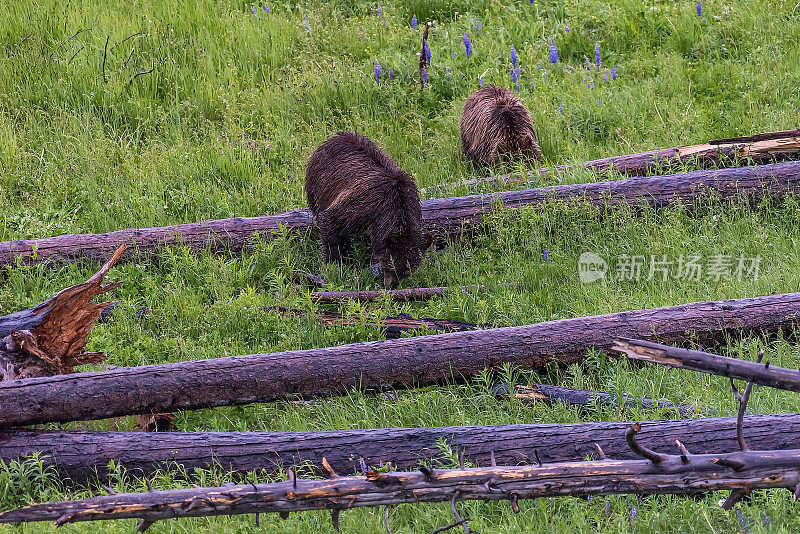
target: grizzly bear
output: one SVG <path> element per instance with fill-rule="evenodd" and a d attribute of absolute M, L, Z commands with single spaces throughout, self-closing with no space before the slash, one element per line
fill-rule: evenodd
<path fill-rule="evenodd" d="M 431 242 L 431 235 L 422 231 L 422 218 L 418 190 L 412 177 L 400 169 L 392 159 L 365 136 L 352 132 L 342 132 L 327 140 L 314 151 L 307 165 L 305 187 L 308 205 L 314 215 L 323 240 L 324 258 L 326 262 L 338 262 L 350 250 L 350 237 L 358 234 L 365 235 L 369 240 L 374 260 L 381 263 L 386 288 L 396 289 L 400 281 L 418 269 Z"/>
<path fill-rule="evenodd" d="M 542 155 L 528 110 L 512 92 L 502 87 L 488 86 L 478 90 L 468 97 L 464 105 L 460 125 L 460 133 L 462 149 L 465 155 L 477 166 L 486 166 L 495 164 L 504 159 L 520 157 L 541 162 Z"/>

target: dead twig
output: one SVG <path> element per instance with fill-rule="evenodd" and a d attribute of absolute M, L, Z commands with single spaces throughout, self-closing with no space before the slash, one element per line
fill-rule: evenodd
<path fill-rule="evenodd" d="M 107 38 L 105 44 L 103 59 L 102 64 L 102 71 L 103 79 L 104 83 L 107 83 L 107 79 L 105 71 L 106 60 L 108 51 L 108 47 L 110 36 L 107 36 Z"/>
<path fill-rule="evenodd" d="M 32 35 L 33 34 L 28 34 L 21 42 L 16 45 L 14 49 L 8 57 L 9 57 L 9 59 L 15 56 L 20 46 L 22 46 Z"/>
<path fill-rule="evenodd" d="M 90 27 L 79 30 L 67 39 L 58 45 L 54 51 L 53 51 L 49 57 L 50 60 L 52 60 L 54 55 L 62 48 L 71 40 L 81 33 L 86 31 L 90 31 L 94 27 Z"/>
<path fill-rule="evenodd" d="M 138 77 L 151 73 L 155 70 L 155 64 L 151 69 L 144 71 L 142 71 L 134 75 L 129 82 L 128 85 L 131 85 Z"/>

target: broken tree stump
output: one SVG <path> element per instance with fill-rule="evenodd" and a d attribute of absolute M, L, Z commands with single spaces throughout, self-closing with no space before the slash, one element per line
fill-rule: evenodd
<path fill-rule="evenodd" d="M 710 374 L 749 381 L 757 384 L 800 393 L 800 371 L 771 365 L 769 361 L 761 363 L 713 354 L 701 351 L 680 348 L 634 339 L 617 339 L 613 350 L 624 354 L 629 358 L 657 363 L 671 367 L 703 372 Z"/>
<path fill-rule="evenodd" d="M 485 223 L 485 216 L 503 209 L 519 209 L 526 206 L 539 206 L 551 201 L 574 201 L 594 206 L 615 206 L 623 204 L 659 208 L 682 204 L 691 210 L 698 198 L 740 199 L 749 202 L 756 202 L 764 198 L 779 198 L 800 192 L 800 161 L 768 165 L 728 169 L 706 170 L 668 175 L 571 185 L 565 185 L 488 194 L 426 200 L 421 203 L 424 227 L 440 240 L 480 230 Z M 184 245 L 194 250 L 207 250 L 213 253 L 243 250 L 256 235 L 266 238 L 282 231 L 297 233 L 307 232 L 316 227 L 310 211 L 302 209 L 271 216 L 220 219 L 155 228 L 129 229 L 102 234 L 74 234 L 30 240 L 17 240 L 0 243 L 0 265 L 31 264 L 45 264 L 84 261 L 99 261 L 123 243 L 131 248 L 119 259 L 126 262 L 136 257 L 157 254 L 163 247 Z"/>
<path fill-rule="evenodd" d="M 53 465 L 61 479 L 75 484 L 108 483 L 109 461 L 124 466 L 129 476 L 143 477 L 178 463 L 189 474 L 196 468 L 209 469 L 214 468 L 241 473 L 264 470 L 271 474 L 292 466 L 311 467 L 315 473 L 323 473 L 322 456 L 339 473 L 350 474 L 360 471 L 360 459 L 370 467 L 390 463 L 398 469 L 415 469 L 423 461 L 441 458 L 440 443 L 444 442 L 478 465 L 489 465 L 492 456 L 502 465 L 515 465 L 533 462 L 537 457 L 547 463 L 579 460 L 597 455 L 594 443 L 600 445 L 607 455 L 621 459 L 635 458 L 621 438 L 630 422 L 586 422 L 572 423 L 409 428 L 388 428 L 302 432 L 185 432 L 181 433 L 107 432 L 14 429 L 0 431 L 0 461 L 10 462 L 38 454 L 45 464 Z M 735 417 L 653 421 L 645 422 L 638 439 L 649 448 L 669 449 L 677 438 L 690 449 L 714 454 L 738 449 Z M 746 415 L 742 425 L 752 449 L 800 449 L 800 414 Z"/>
<path fill-rule="evenodd" d="M 274 401 L 284 399 L 324 397 L 345 393 L 352 388 L 397 388 L 423 386 L 461 379 L 508 364 L 529 368 L 541 368 L 553 360 L 563 365 L 583 360 L 589 348 L 610 351 L 616 338 L 646 338 L 671 343 L 710 343 L 734 336 L 795 330 L 800 314 L 800 292 L 779 295 L 690 304 L 552 321 L 523 326 L 488 329 L 275 353 L 248 355 L 116 369 L 49 378 L 33 378 L 0 383 L 0 427 L 92 419 Z"/>
<path fill-rule="evenodd" d="M 606 176 L 616 173 L 628 176 L 643 176 L 669 167 L 688 163 L 696 165 L 722 164 L 737 159 L 749 159 L 756 163 L 773 162 L 788 159 L 797 159 L 800 154 L 800 130 L 777 131 L 746 137 L 712 140 L 705 144 L 675 147 L 640 153 L 609 157 L 577 164 L 535 169 L 524 175 L 513 174 L 466 180 L 434 186 L 427 189 L 452 189 L 459 186 L 466 186 L 469 190 L 481 185 L 506 185 L 573 172 L 579 169 L 589 170 L 601 176 Z"/>
<path fill-rule="evenodd" d="M 46 301 L 32 308 L 0 317 L 0 377 L 5 381 L 23 378 L 50 376 L 73 372 L 75 366 L 86 364 L 95 364 L 106 360 L 102 352 L 84 352 L 90 330 L 97 319 L 110 302 L 94 303 L 90 300 L 119 286 L 121 282 L 102 285 L 102 281 L 124 252 L 127 246 L 121 245 L 95 275 L 85 282 L 65 289 Z"/>
<path fill-rule="evenodd" d="M 80 500 L 41 503 L 0 513 L 0 523 L 54 521 L 57 527 L 71 522 L 133 518 L 142 519 L 137 529 L 144 531 L 156 521 L 181 517 L 198 517 L 248 513 L 295 512 L 310 510 L 333 510 L 332 520 L 336 529 L 339 512 L 355 507 L 387 506 L 400 503 L 451 502 L 456 519 L 462 524 L 454 503 L 459 500 L 509 500 L 513 509 L 518 510 L 517 500 L 561 496 L 685 494 L 719 490 L 748 491 L 765 488 L 800 489 L 800 450 L 764 451 L 749 451 L 715 454 L 689 452 L 682 442 L 673 443 L 670 450 L 678 450 L 679 454 L 658 453 L 640 445 L 635 435 L 642 427 L 636 423 L 625 435 L 629 447 L 642 458 L 631 460 L 609 459 L 520 466 L 437 469 L 422 467 L 416 472 L 388 472 L 368 471 L 359 476 L 339 476 L 329 468 L 331 478 L 322 480 L 300 479 L 291 471 L 288 481 L 271 483 L 113 494 Z"/>

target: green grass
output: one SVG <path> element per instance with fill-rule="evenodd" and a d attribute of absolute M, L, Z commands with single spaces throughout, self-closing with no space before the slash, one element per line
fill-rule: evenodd
<path fill-rule="evenodd" d="M 0 5 L 0 175 L 0 241 L 171 224 L 221 217 L 262 215 L 305 206 L 302 185 L 307 158 L 322 141 L 339 130 L 359 130 L 382 146 L 424 187 L 484 176 L 459 156 L 458 122 L 464 99 L 483 81 L 512 87 L 507 53 L 514 44 L 522 67 L 520 97 L 530 109 L 548 165 L 795 127 L 800 103 L 800 12 L 790 2 L 703 1 L 703 20 L 695 16 L 695 1 L 475 1 L 407 0 L 379 3 L 344 0 L 298 4 L 255 4 L 226 0 L 189 2 L 13 2 Z M 605 211 L 570 202 L 496 215 L 486 235 L 452 245 L 427 263 L 402 286 L 488 284 L 490 292 L 450 295 L 425 303 L 342 304 L 337 311 L 439 317 L 504 326 L 703 300 L 733 298 L 797 291 L 800 285 L 800 203 L 791 199 L 748 206 L 734 202 L 702 201 L 692 213 L 683 209 Z M 380 282 L 355 266 L 323 265 L 317 238 L 282 235 L 235 256 L 194 254 L 180 248 L 165 250 L 151 262 L 120 265 L 109 278 L 125 282 L 112 296 L 123 304 L 112 320 L 94 327 L 87 349 L 105 351 L 112 365 L 133 365 L 325 346 L 383 338 L 378 328 L 360 325 L 328 330 L 310 320 L 264 314 L 261 308 L 277 304 L 312 311 L 309 295 L 290 282 L 297 269 L 323 274 L 331 290 L 379 288 Z M 628 363 L 591 351 L 584 363 L 534 372 L 511 369 L 462 384 L 404 391 L 391 398 L 359 392 L 307 404 L 273 403 L 179 413 L 179 430 L 314 430 L 380 427 L 650 419 L 666 416 L 660 411 L 532 405 L 480 395 L 499 381 L 538 381 L 702 405 L 729 416 L 736 408 L 725 379 Z M 480 532 L 730 532 L 743 530 L 735 511 L 722 511 L 716 494 L 697 500 L 673 497 L 564 498 L 524 502 L 517 516 L 506 503 L 463 503 L 458 506 Z M 584 251 L 596 252 L 612 263 L 622 255 L 677 259 L 691 255 L 761 257 L 759 277 L 647 280 L 648 264 L 640 281 L 611 279 L 581 285 L 576 264 Z M 0 271 L 0 315 L 28 307 L 91 275 L 96 266 L 24 267 Z M 0 466 L 0 508 L 96 493 L 98 488 L 65 489 L 38 458 Z M 799 529 L 797 508 L 786 491 L 760 491 L 739 507 L 752 532 L 790 532 Z M 775 365 L 798 367 L 800 348 L 784 339 L 731 338 L 712 349 L 752 360 L 761 346 Z M 393 507 L 391 517 L 393 532 L 429 532 L 452 521 L 448 504 Z M 162 522 L 150 527 L 153 532 L 256 532 L 252 515 Z M 284 520 L 261 516 L 261 530 L 271 532 L 333 532 L 327 513 L 301 513 Z M 436 18 L 429 40 L 433 56 L 428 87 L 420 89 L 416 63 L 421 30 L 409 27 L 414 13 L 421 22 Z M 760 388 L 753 393 L 751 412 L 800 411 L 797 394 Z M 383 532 L 383 510 L 346 511 L 340 518 L 343 532 Z M 156 488 L 229 480 L 225 472 L 182 473 L 176 469 L 153 478 Z M 617 67 L 618 79 L 603 81 L 604 70 L 582 68 L 598 41 L 606 68 Z M 64 531 L 132 531 L 134 521 L 64 526 Z M 131 429 L 132 417 L 63 426 L 84 429 Z M 598 179 L 584 171 L 530 184 L 578 183 Z M 0 527 L 3 532 L 50 532 L 52 524 Z M 119 490 L 144 489 L 144 482 L 117 478 Z M 549 38 L 558 45 L 559 64 L 547 64 Z M 476 54 L 467 60 L 461 39 L 467 30 Z M 372 74 L 376 58 L 384 68 L 380 85 Z M 453 451 L 443 450 L 441 465 L 454 465 Z M 509 164 L 490 172 L 512 172 L 520 169 Z M 506 282 L 522 282 L 521 288 L 501 287 Z"/>

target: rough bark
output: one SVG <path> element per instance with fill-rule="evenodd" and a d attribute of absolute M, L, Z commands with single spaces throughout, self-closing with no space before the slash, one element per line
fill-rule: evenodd
<path fill-rule="evenodd" d="M 658 363 L 671 367 L 692 370 L 732 378 L 746 380 L 755 384 L 768 386 L 789 391 L 800 392 L 800 370 L 772 366 L 769 362 L 761 363 L 738 359 L 699 351 L 673 347 L 656 343 L 633 339 L 620 339 L 615 342 L 613 350 L 626 354 L 628 358 Z"/>
<path fill-rule="evenodd" d="M 335 527 L 339 511 L 357 507 L 385 506 L 404 503 L 451 502 L 458 521 L 455 502 L 459 500 L 509 500 L 516 512 L 518 500 L 548 497 L 623 494 L 683 494 L 707 491 L 776 488 L 794 489 L 800 480 L 800 449 L 780 451 L 750 451 L 721 454 L 662 454 L 639 451 L 651 459 L 621 460 L 609 459 L 513 467 L 487 467 L 388 473 L 369 471 L 361 476 L 334 476 L 321 480 L 298 479 L 290 474 L 290 480 L 282 482 L 106 495 L 82 500 L 42 503 L 0 513 L 0 523 L 55 521 L 57 526 L 72 522 L 132 518 L 142 519 L 138 529 L 142 532 L 156 521 L 165 519 L 250 513 L 291 512 L 331 509 Z"/>
<path fill-rule="evenodd" d="M 668 307 L 558 320 L 523 326 L 432 335 L 422 337 L 358 343 L 332 347 L 143 366 L 52 377 L 24 379 L 0 383 L 0 427 L 92 419 L 261 402 L 300 397 L 311 398 L 341 394 L 352 388 L 373 388 L 423 386 L 466 377 L 507 364 L 528 368 L 540 368 L 553 360 L 563 364 L 581 361 L 589 348 L 610 351 L 616 338 L 641 338 L 676 344 L 693 340 L 706 344 L 731 336 L 796 329 L 800 307 L 800 292 L 778 295 L 713 302 L 700 302 Z"/>
<path fill-rule="evenodd" d="M 800 152 L 800 129 L 778 132 L 773 132 L 747 137 L 713 140 L 705 144 L 667 148 L 653 151 L 605 158 L 572 165 L 564 165 L 551 168 L 542 168 L 529 171 L 527 176 L 514 174 L 468 180 L 440 185 L 436 189 L 450 189 L 463 185 L 470 189 L 480 185 L 507 185 L 531 179 L 538 179 L 573 172 L 580 169 L 586 169 L 602 176 L 609 176 L 612 172 L 628 176 L 639 176 L 661 171 L 682 164 L 706 165 L 713 164 L 725 164 L 731 160 L 748 158 L 757 163 L 765 163 L 788 159 L 797 159 Z"/>
<path fill-rule="evenodd" d="M 427 230 L 440 238 L 478 230 L 484 221 L 484 216 L 500 209 L 517 209 L 527 206 L 537 206 L 553 200 L 574 200 L 597 206 L 613 206 L 621 204 L 648 205 L 658 209 L 679 203 L 691 208 L 698 197 L 711 196 L 723 199 L 739 198 L 753 202 L 766 197 L 779 198 L 800 191 L 800 162 L 788 162 L 762 166 L 689 172 L 671 175 L 539 188 L 480 195 L 434 199 L 421 202 L 423 222 Z M 213 220 L 156 228 L 129 229 L 103 234 L 73 234 L 26 241 L 0 242 L 0 265 L 55 263 L 82 261 L 101 261 L 122 243 L 131 246 L 120 260 L 127 261 L 138 256 L 156 254 L 165 246 L 184 245 L 195 250 L 208 250 L 212 252 L 240 251 L 257 235 L 267 238 L 283 229 L 290 232 L 308 232 L 314 228 L 314 220 L 308 210 L 297 210 L 271 216 Z"/>
<path fill-rule="evenodd" d="M 397 339 L 405 332 L 425 329 L 433 331 L 446 332 L 457 332 L 475 330 L 488 326 L 454 320 L 426 318 L 414 318 L 406 314 L 401 314 L 396 316 L 378 317 L 371 316 L 344 315 L 334 312 L 322 310 L 313 312 L 313 317 L 319 322 L 328 326 L 359 325 L 367 325 L 380 327 L 387 339 Z M 276 306 L 266 308 L 266 310 L 296 317 L 308 316 L 310 312 Z"/>
<path fill-rule="evenodd" d="M 492 455 L 502 465 L 531 464 L 537 457 L 547 463 L 579 460 L 598 456 L 593 443 L 600 445 L 607 455 L 621 460 L 635 457 L 622 438 L 630 422 L 590 422 L 586 423 L 366 429 L 305 432 L 186 432 L 182 433 L 104 432 L 17 429 L 0 431 L 0 460 L 10 462 L 38 453 L 46 463 L 54 465 L 61 479 L 80 484 L 96 481 L 107 483 L 109 460 L 125 466 L 129 475 L 141 477 L 178 463 L 189 474 L 196 468 L 208 469 L 214 466 L 239 473 L 261 470 L 276 474 L 281 468 L 301 465 L 321 474 L 323 456 L 338 473 L 349 474 L 360 471 L 360 460 L 372 467 L 390 463 L 397 469 L 414 469 L 424 460 L 441 458 L 440 442 L 445 442 L 476 465 L 490 465 Z M 643 423 L 639 441 L 650 448 L 670 449 L 677 438 L 690 449 L 716 454 L 737 449 L 736 417 L 653 421 Z M 743 419 L 743 431 L 751 447 L 759 450 L 800 448 L 800 414 L 749 415 Z"/>
<path fill-rule="evenodd" d="M 668 409 L 676 412 L 682 417 L 689 417 L 701 414 L 706 414 L 707 410 L 696 406 L 624 395 L 620 397 L 603 392 L 576 389 L 546 384 L 533 384 L 529 386 L 516 385 L 514 395 L 518 400 L 529 401 L 540 400 L 552 403 L 560 401 L 575 406 L 592 406 L 596 404 L 605 406 L 652 409 Z"/>
<path fill-rule="evenodd" d="M 385 294 L 393 300 L 406 301 L 428 300 L 434 298 L 443 296 L 447 292 L 452 291 L 475 292 L 485 292 L 486 288 L 482 285 L 470 285 L 472 286 L 438 287 L 430 287 L 401 289 L 381 291 L 345 291 L 329 292 L 317 291 L 310 294 L 311 299 L 317 302 L 325 304 L 332 303 L 336 303 L 350 299 L 364 302 L 373 301 L 383 298 Z"/>
<path fill-rule="evenodd" d="M 714 145 L 720 145 L 736 143 L 749 143 L 759 141 L 794 138 L 800 136 L 800 129 L 792 129 L 794 130 L 789 130 L 757 134 L 750 136 L 745 136 L 713 140 L 709 141 L 709 144 Z"/>
<path fill-rule="evenodd" d="M 87 281 L 65 289 L 46 301 L 32 308 L 0 317 L 0 380 L 6 381 L 15 379 L 72 373 L 75 366 L 85 364 L 95 364 L 105 360 L 103 353 L 84 351 L 91 328 L 102 312 L 111 302 L 93 303 L 91 299 L 119 286 L 121 282 L 102 285 L 103 279 L 125 250 L 125 245 L 121 245 L 107 262 Z"/>

